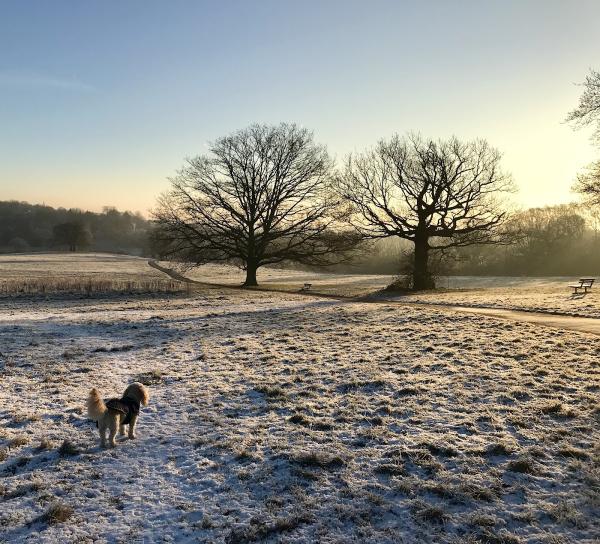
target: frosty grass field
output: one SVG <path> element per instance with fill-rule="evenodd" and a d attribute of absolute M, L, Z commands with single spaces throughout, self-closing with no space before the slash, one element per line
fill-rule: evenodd
<path fill-rule="evenodd" d="M 316 542 L 593 543 L 600 537 L 600 376 L 598 336 L 396 302 L 377 303 L 307 297 L 298 294 L 198 287 L 190 294 L 42 295 L 0 296 L 0 542 Z M 524 284 L 487 287 L 467 282 L 473 290 L 425 295 L 427 300 L 544 309 L 600 317 L 599 294 L 573 299 L 561 279 Z M 138 379 L 150 385 L 151 403 L 142 410 L 136 441 L 122 440 L 114 450 L 99 450 L 95 426 L 85 416 L 83 404 L 90 387 L 97 386 L 106 397 L 120 394 L 128 382 Z M 26 264 L 0 259 L 2 279 L 16 270 L 53 270 L 52 274 L 120 274 L 130 277 L 159 274 L 139 258 L 97 256 L 31 256 Z M 359 294 L 383 287 L 389 277 L 335 277 L 285 271 L 265 271 L 266 283 L 296 289 L 306 280 L 325 290 Z M 236 273 L 217 267 L 206 267 L 193 274 L 198 279 L 236 283 Z"/>

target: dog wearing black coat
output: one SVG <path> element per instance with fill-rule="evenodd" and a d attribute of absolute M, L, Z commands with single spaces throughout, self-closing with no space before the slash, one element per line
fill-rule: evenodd
<path fill-rule="evenodd" d="M 144 406 L 148 405 L 149 395 L 147 388 L 139 382 L 134 382 L 127 387 L 121 398 L 113 398 L 104 402 L 98 390 L 94 388 L 90 391 L 87 402 L 87 410 L 89 418 L 96 422 L 99 430 L 101 447 L 106 447 L 106 434 L 108 430 L 108 444 L 111 448 L 116 446 L 115 438 L 118 430 L 121 436 L 125 435 L 125 425 L 129 425 L 128 436 L 131 440 L 135 438 L 135 426 L 139 415 L 140 405 Z"/>

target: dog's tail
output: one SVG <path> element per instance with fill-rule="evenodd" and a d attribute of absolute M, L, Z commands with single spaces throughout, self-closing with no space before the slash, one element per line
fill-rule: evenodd
<path fill-rule="evenodd" d="M 94 421 L 98 421 L 107 410 L 107 408 L 99 392 L 95 387 L 90 392 L 88 397 L 87 404 L 87 409 L 88 417 Z"/>

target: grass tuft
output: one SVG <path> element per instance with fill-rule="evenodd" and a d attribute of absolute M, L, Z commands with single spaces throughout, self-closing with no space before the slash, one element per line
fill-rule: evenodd
<path fill-rule="evenodd" d="M 486 449 L 486 454 L 490 456 L 508 456 L 516 451 L 516 447 L 506 442 L 497 442 L 489 445 Z"/>
<path fill-rule="evenodd" d="M 63 523 L 70 519 L 74 513 L 74 511 L 72 507 L 63 503 L 57 502 L 51 504 L 44 514 L 42 515 L 41 520 L 50 525 L 54 525 L 59 523 Z"/>
<path fill-rule="evenodd" d="M 269 399 L 275 400 L 276 399 L 282 399 L 286 397 L 286 393 L 282 388 L 278 386 L 260 385 L 255 388 L 256 391 L 262 394 Z"/>
<path fill-rule="evenodd" d="M 395 475 L 406 475 L 406 470 L 403 464 L 399 463 L 383 463 L 373 468 L 376 473 L 390 476 Z"/>
<path fill-rule="evenodd" d="M 305 514 L 280 517 L 272 520 L 263 520 L 255 517 L 251 519 L 249 525 L 238 528 L 233 528 L 225 538 L 225 542 L 229 544 L 240 544 L 267 540 L 279 536 L 278 541 L 283 541 L 281 535 L 292 531 L 302 524 L 312 521 L 311 517 Z"/>
<path fill-rule="evenodd" d="M 288 458 L 292 462 L 301 466 L 312 467 L 316 467 L 326 469 L 338 468 L 345 465 L 346 461 L 341 456 L 319 451 L 310 451 L 306 452 L 298 452 L 289 454 Z"/>
<path fill-rule="evenodd" d="M 441 507 L 436 505 L 432 505 L 419 501 L 412 507 L 413 513 L 415 518 L 423 522 L 426 522 L 434 524 L 444 524 L 450 519 L 450 515 Z"/>
<path fill-rule="evenodd" d="M 589 458 L 589 454 L 584 450 L 570 445 L 566 445 L 559 449 L 559 454 L 564 457 L 573 458 L 577 459 L 584 460 Z"/>
<path fill-rule="evenodd" d="M 58 450 L 59 455 L 63 457 L 68 456 L 74 456 L 79 454 L 80 450 L 71 440 L 65 439 L 61 445 Z"/>
<path fill-rule="evenodd" d="M 507 471 L 518 473 L 535 474 L 538 472 L 536 465 L 534 461 L 531 457 L 525 456 L 521 456 L 520 458 L 510 461 L 507 465 Z"/>
<path fill-rule="evenodd" d="M 139 382 L 146 386 L 156 385 L 160 383 L 164 379 L 163 373 L 159 370 L 155 369 L 148 372 L 142 373 L 134 377 L 135 381 Z"/>
<path fill-rule="evenodd" d="M 11 439 L 8 444 L 8 448 L 14 448 L 22 446 L 27 444 L 29 441 L 28 437 L 24 435 L 20 435 Z"/>
<path fill-rule="evenodd" d="M 39 451 L 48 450 L 52 449 L 52 443 L 49 439 L 45 438 L 41 438 L 40 442 L 36 448 Z"/>
<path fill-rule="evenodd" d="M 540 406 L 539 411 L 543 414 L 550 415 L 554 415 L 558 414 L 562 411 L 563 407 L 562 402 L 558 401 L 552 401 L 547 403 Z"/>

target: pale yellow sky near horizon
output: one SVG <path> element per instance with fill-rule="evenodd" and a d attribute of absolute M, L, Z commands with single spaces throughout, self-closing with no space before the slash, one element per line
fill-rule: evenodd
<path fill-rule="evenodd" d="M 561 204 L 577 201 L 579 197 L 570 189 L 578 173 L 589 163 L 599 158 L 600 152 L 593 147 L 589 140 L 589 130 L 574 131 L 563 123 L 526 125 L 514 123 L 511 127 L 499 126 L 495 139 L 487 139 L 503 153 L 502 166 L 512 174 L 519 191 L 509 199 L 519 208 L 525 208 Z M 136 172 L 133 166 L 128 171 L 121 169 L 114 172 L 109 180 L 103 171 L 86 175 L 85 185 L 80 182 L 80 175 L 74 172 L 69 180 L 66 176 L 59 179 L 46 178 L 43 182 L 39 182 L 34 169 L 26 184 L 15 183 L 1 189 L 1 200 L 17 200 L 56 207 L 77 208 L 93 211 L 101 211 L 104 206 L 113 206 L 120 210 L 137 211 L 148 217 L 159 195 L 169 188 L 168 178 L 183 164 L 184 155 L 179 159 L 173 157 L 171 170 L 165 165 L 153 174 L 144 175 Z M 346 153 L 334 153 L 339 161 Z"/>
<path fill-rule="evenodd" d="M 495 105 L 485 110 L 469 109 L 470 97 L 460 97 L 450 100 L 451 110 L 447 100 L 432 103 L 427 115 L 403 111 L 393 114 L 380 115 L 374 110 L 348 124 L 331 119 L 315 131 L 315 140 L 326 145 L 339 164 L 348 153 L 364 150 L 396 132 L 402 134 L 419 128 L 424 137 L 445 138 L 455 135 L 464 140 L 484 138 L 503 153 L 502 166 L 512 175 L 519 192 L 509 198 L 518 209 L 575 202 L 580 198 L 571 189 L 577 175 L 590 163 L 600 157 L 600 151 L 590 141 L 591 129 L 576 130 L 564 120 L 568 112 L 577 105 L 582 89 L 580 85 L 561 79 L 560 84 L 538 98 L 537 92 L 519 95 L 518 85 L 511 96 L 490 95 L 487 100 Z M 187 157 L 208 152 L 209 141 L 249 124 L 250 120 L 243 119 L 237 125 L 234 121 L 205 140 L 177 136 L 158 142 L 152 138 L 147 144 L 150 154 L 143 148 L 127 157 L 131 150 L 112 149 L 113 155 L 106 154 L 101 164 L 91 167 L 96 159 L 93 155 L 71 156 L 67 149 L 55 163 L 17 163 L 0 180 L 0 200 L 19 200 L 59 207 L 101 211 L 104 206 L 113 206 L 121 210 L 138 211 L 147 217 L 158 196 L 169 188 L 168 177 L 174 175 Z M 402 131 L 402 119 L 408 119 L 409 127 Z M 452 132 L 443 131 L 446 126 L 456 127 Z M 524 87 L 530 83 L 526 81 L 518 83 Z M 6 179 L 16 180 L 7 184 Z"/>
<path fill-rule="evenodd" d="M 325 144 L 338 163 L 350 152 L 362 151 L 395 133 L 418 131 L 427 138 L 485 139 L 503 153 L 502 167 L 512 174 L 519 192 L 511 198 L 520 208 L 568 203 L 579 197 L 570 191 L 578 173 L 600 156 L 589 140 L 590 130 L 576 131 L 563 120 L 578 103 L 589 68 L 600 69 L 600 0 L 552 0 L 442 1 L 342 0 L 287 2 L 264 0 L 257 2 L 145 2 L 142 10 L 133 2 L 76 3 L 59 0 L 45 3 L 8 3 L 0 21 L 0 49 L 3 53 L 0 77 L 0 198 L 99 211 L 105 206 L 147 214 L 186 158 L 207 152 L 207 143 L 253 123 L 295 122 L 315 131 L 315 141 Z"/>

